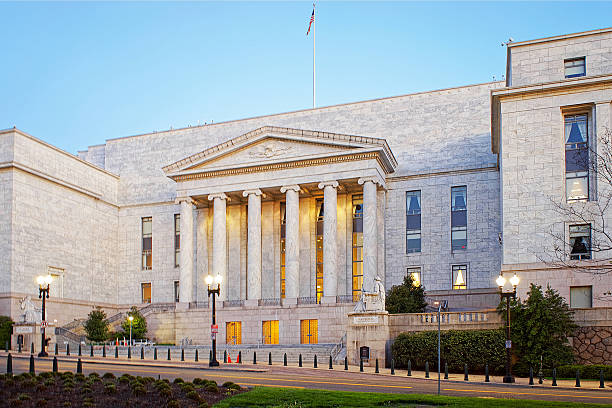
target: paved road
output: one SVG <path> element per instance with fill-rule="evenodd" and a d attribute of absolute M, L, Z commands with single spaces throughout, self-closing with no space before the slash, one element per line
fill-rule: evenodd
<path fill-rule="evenodd" d="M 265 386 L 370 392 L 437 394 L 437 382 L 429 380 L 399 376 L 377 375 L 346 371 L 339 369 L 330 370 L 325 367 L 319 369 L 275 366 L 244 366 L 233 368 L 212 369 L 203 364 L 201 368 L 168 366 L 141 365 L 137 362 L 124 362 L 120 361 L 109 363 L 102 362 L 84 363 L 84 373 L 96 372 L 100 374 L 111 372 L 118 374 L 127 373 L 132 375 L 151 376 L 171 379 L 179 377 L 189 381 L 197 377 L 214 380 L 220 383 L 231 381 L 249 387 L 261 385 Z M 457 396 L 473 396 L 485 398 L 528 399 L 555 401 L 567 401 L 612 404 L 612 390 L 560 389 L 502 385 L 495 384 L 446 382 L 441 383 L 442 394 Z M 18 373 L 27 371 L 29 367 L 29 360 L 25 358 L 13 358 L 13 372 Z M 35 358 L 36 372 L 51 371 L 52 363 L 51 359 L 41 359 Z M 76 362 L 59 360 L 59 371 L 76 371 Z M 2 356 L 0 360 L 0 372 L 6 369 L 6 357 Z"/>

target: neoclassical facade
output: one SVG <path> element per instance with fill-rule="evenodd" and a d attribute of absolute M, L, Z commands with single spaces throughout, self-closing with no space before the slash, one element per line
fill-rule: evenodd
<path fill-rule="evenodd" d="M 430 300 L 445 299 L 452 310 L 493 308 L 499 300 L 494 279 L 502 272 L 522 276 L 519 294 L 524 297 L 530 282 L 556 287 L 575 307 L 609 306 L 604 293 L 612 286 L 610 278 L 554 268 L 541 260 L 549 241 L 544 231 L 565 227 L 568 244 L 587 241 L 596 235 L 589 223 L 566 219 L 554 211 L 553 202 L 560 199 L 573 205 L 597 200 L 596 175 L 566 165 L 568 150 L 592 146 L 610 125 L 612 92 L 612 29 L 606 29 L 509 44 L 506 80 L 380 99 L 110 139 L 72 156 L 16 128 L 0 132 L 0 313 L 19 318 L 19 299 L 37 294 L 35 276 L 49 272 L 54 278 L 49 306 L 59 325 L 84 316 L 96 304 L 111 314 L 132 305 L 162 305 L 172 313 L 151 318 L 151 326 L 173 338 L 206 339 L 209 334 L 209 299 L 204 278 L 209 274 L 223 277 L 219 306 L 221 336 L 232 342 L 338 342 L 346 330 L 346 317 L 363 290 L 372 291 L 377 276 L 388 290 L 409 274 L 426 288 Z M 588 252 L 578 258 L 597 261 L 598 254 Z"/>

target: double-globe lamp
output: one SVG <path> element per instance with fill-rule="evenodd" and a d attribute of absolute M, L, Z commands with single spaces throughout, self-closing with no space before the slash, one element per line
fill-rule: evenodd
<path fill-rule="evenodd" d="M 216 335 L 218 329 L 216 323 L 216 318 L 215 295 L 220 295 L 220 286 L 222 282 L 222 276 L 218 273 L 214 279 L 212 275 L 206 275 L 205 281 L 208 287 L 208 294 L 209 298 L 212 294 L 212 321 L 211 328 L 212 350 L 212 356 L 209 362 L 209 366 L 214 367 L 220 365 L 216 358 Z M 217 288 L 210 289 L 213 282 L 217 284 Z"/>
<path fill-rule="evenodd" d="M 46 324 L 47 324 L 45 320 L 46 316 L 46 298 L 49 298 L 49 289 L 53 279 L 51 275 L 47 274 L 46 276 L 37 276 L 37 282 L 39 286 L 39 298 L 42 299 L 42 304 L 41 339 L 41 350 L 38 355 L 40 357 L 47 357 L 48 355 L 45 349 L 46 344 L 45 333 L 45 328 Z"/>
<path fill-rule="evenodd" d="M 514 383 L 515 380 L 511 372 L 511 346 L 512 346 L 510 334 L 510 298 L 516 298 L 516 287 L 520 284 L 520 279 L 515 273 L 509 280 L 509 281 L 513 288 L 511 292 L 505 292 L 504 290 L 507 280 L 501 275 L 495 280 L 500 290 L 501 299 L 506 299 L 506 342 L 505 346 L 506 350 L 506 374 L 503 378 L 503 383 Z"/>

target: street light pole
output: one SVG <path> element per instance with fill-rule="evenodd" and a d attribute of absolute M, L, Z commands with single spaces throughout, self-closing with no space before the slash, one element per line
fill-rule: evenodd
<path fill-rule="evenodd" d="M 519 277 L 515 274 L 510 280 L 513 290 L 510 292 L 504 292 L 503 288 L 507 280 L 501 275 L 497 278 L 496 282 L 500 289 L 500 295 L 502 299 L 506 298 L 506 342 L 505 346 L 506 350 L 506 373 L 503 379 L 503 383 L 514 383 L 515 379 L 511 372 L 511 348 L 512 346 L 510 328 L 510 298 L 516 298 L 516 288 L 519 283 Z"/>
<path fill-rule="evenodd" d="M 217 275 L 215 279 L 214 279 L 217 284 L 217 289 L 211 289 L 210 286 L 213 282 L 213 278 L 210 274 L 205 278 L 208 288 L 208 294 L 209 298 L 212 294 L 212 323 L 211 327 L 212 349 L 212 358 L 209 363 L 209 367 L 215 367 L 220 365 L 216 358 L 216 335 L 217 333 L 213 330 L 217 330 L 216 321 L 216 308 L 215 295 L 220 295 L 220 285 L 222 281 L 221 275 Z"/>
<path fill-rule="evenodd" d="M 441 314 L 441 309 L 447 307 L 447 301 L 446 300 L 442 301 L 437 301 L 433 304 L 438 306 L 437 312 L 438 330 L 438 345 L 437 343 L 438 349 L 438 365 L 437 363 L 438 369 L 438 395 L 440 395 L 441 367 L 441 340 L 440 342 L 441 334 L 440 320 Z"/>
<path fill-rule="evenodd" d="M 129 316 L 128 319 L 130 323 L 129 343 L 130 347 L 132 344 L 132 328 L 133 316 Z"/>
<path fill-rule="evenodd" d="M 49 298 L 49 288 L 53 278 L 49 275 L 45 276 L 40 276 L 37 278 L 37 282 L 39 285 L 39 298 L 42 299 L 42 304 L 41 337 L 41 350 L 38 354 L 38 357 L 47 357 L 48 355 L 45 349 L 45 336 L 46 332 L 45 328 L 46 320 L 46 302 L 45 300 Z"/>

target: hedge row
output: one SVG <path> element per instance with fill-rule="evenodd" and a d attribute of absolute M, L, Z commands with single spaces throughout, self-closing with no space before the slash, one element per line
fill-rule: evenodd
<path fill-rule="evenodd" d="M 484 372 L 485 367 L 488 363 L 490 374 L 504 372 L 505 356 L 505 335 L 502 329 L 492 329 L 490 330 L 473 330 L 467 331 L 451 330 L 441 332 L 441 354 L 442 368 L 447 362 L 450 371 L 462 372 L 466 363 L 470 372 L 479 373 Z M 437 331 L 427 331 L 415 333 L 403 333 L 398 336 L 391 347 L 392 355 L 396 366 L 405 368 L 410 360 L 413 369 L 424 369 L 425 362 L 429 362 L 430 369 L 434 370 L 437 362 Z"/>
<path fill-rule="evenodd" d="M 587 379 L 600 380 L 600 370 L 603 370 L 604 376 L 604 380 L 608 381 L 612 380 L 612 365 L 566 365 L 557 367 L 557 378 L 576 378 L 576 371 L 580 371 L 580 379 Z M 552 377 L 552 369 L 544 369 L 544 375 L 548 377 Z"/>

